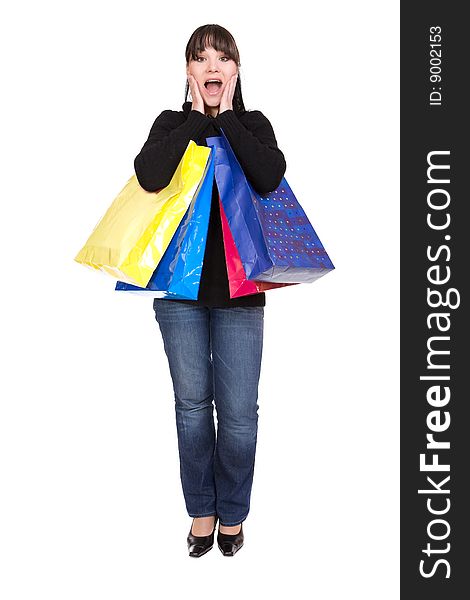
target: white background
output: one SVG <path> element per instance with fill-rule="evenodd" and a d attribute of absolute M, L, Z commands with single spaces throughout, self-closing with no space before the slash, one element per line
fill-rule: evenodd
<path fill-rule="evenodd" d="M 399 394 L 399 194 L 399 29 L 399 2 L 243 2 L 216 4 L 189 2 L 44 2 L 19 2 L 2 14 L 2 289 L 2 396 L 0 430 L 0 543 L 2 571 L 0 593 L 3 599 L 133 599 L 202 597 L 253 598 L 275 594 L 296 598 L 385 600 L 398 598 L 399 560 Z M 241 78 L 246 109 L 260 109 L 270 120 L 287 162 L 286 176 L 337 269 L 316 282 L 267 292 L 263 364 L 260 384 L 258 445 L 250 515 L 244 524 L 245 546 L 233 559 L 224 558 L 216 547 L 199 561 L 187 557 L 186 538 L 190 525 L 181 489 L 171 379 L 151 299 L 115 292 L 113 278 L 80 266 L 73 259 L 133 170 L 133 159 L 140 150 L 157 115 L 166 108 L 181 110 L 185 85 L 184 49 L 193 30 L 205 23 L 219 23 L 235 36 L 241 55 Z"/>

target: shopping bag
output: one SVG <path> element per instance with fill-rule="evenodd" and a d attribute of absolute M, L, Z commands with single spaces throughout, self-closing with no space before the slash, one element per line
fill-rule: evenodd
<path fill-rule="evenodd" d="M 202 179 L 210 151 L 208 147 L 197 145 L 194 141 L 190 140 L 183 156 L 168 186 L 156 192 L 147 192 L 140 185 L 135 175 L 131 177 L 92 232 L 86 243 L 74 259 L 81 264 L 102 271 L 137 286 L 146 286 L 167 248 L 178 226 L 181 222 Z"/>
<path fill-rule="evenodd" d="M 226 263 L 229 285 L 230 297 L 233 298 L 267 291 L 271 289 L 293 285 L 298 285 L 295 283 L 277 283 L 261 281 L 247 280 L 245 272 L 226 217 L 222 202 L 219 196 L 219 203 Z"/>
<path fill-rule="evenodd" d="M 310 283 L 333 270 L 333 265 L 314 229 L 284 177 L 277 189 L 261 197 L 254 189 L 246 177 L 222 129 L 221 136 L 206 138 L 207 143 L 217 148 L 215 155 L 215 177 L 229 226 L 246 275 L 249 280 L 266 281 L 281 283 Z"/>
<path fill-rule="evenodd" d="M 213 153 L 209 158 L 204 176 L 199 189 L 195 195 L 187 212 L 178 227 L 167 249 L 148 283 L 145 288 L 119 281 L 116 285 L 116 291 L 124 291 L 152 297 L 196 300 L 198 296 L 209 223 L 214 177 L 214 166 Z"/>

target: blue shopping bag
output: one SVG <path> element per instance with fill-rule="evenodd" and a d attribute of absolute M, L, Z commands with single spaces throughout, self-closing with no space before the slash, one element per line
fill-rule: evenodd
<path fill-rule="evenodd" d="M 247 277 L 252 280 L 286 283 L 310 283 L 333 270 L 334 266 L 306 215 L 284 177 L 277 189 L 261 197 L 253 188 L 246 176 L 222 129 L 222 136 L 207 138 L 207 144 L 214 147 L 215 176 L 222 204 Z"/>
<path fill-rule="evenodd" d="M 198 296 L 207 237 L 212 197 L 212 190 L 214 179 L 214 153 L 212 148 L 204 177 L 198 191 L 195 195 L 161 260 L 145 288 L 136 286 L 120 281 L 116 285 L 115 291 L 125 291 L 152 297 L 196 300 Z"/>

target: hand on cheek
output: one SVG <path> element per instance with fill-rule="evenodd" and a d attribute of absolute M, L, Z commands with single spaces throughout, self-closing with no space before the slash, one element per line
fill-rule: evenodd
<path fill-rule="evenodd" d="M 238 76 L 238 73 L 235 73 L 228 81 L 221 99 L 219 110 L 219 114 L 227 110 L 233 110 L 233 98 Z"/>
<path fill-rule="evenodd" d="M 201 92 L 200 93 L 199 85 L 196 79 L 191 75 L 189 73 L 187 77 L 190 89 L 192 101 L 192 110 L 197 110 L 203 114 L 205 114 L 204 103 Z"/>

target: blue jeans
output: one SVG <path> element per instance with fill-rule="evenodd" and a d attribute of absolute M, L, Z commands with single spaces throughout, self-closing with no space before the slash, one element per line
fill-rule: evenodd
<path fill-rule="evenodd" d="M 254 469 L 258 422 L 258 387 L 261 365 L 264 322 L 264 307 L 241 307 L 211 308 L 181 303 L 157 297 L 154 301 L 155 316 L 161 330 L 174 390 L 181 481 L 187 510 L 190 517 L 199 517 L 217 514 L 222 525 L 229 526 L 236 525 L 245 520 L 249 512 Z M 213 416 L 214 400 L 217 413 L 217 436 Z"/>

